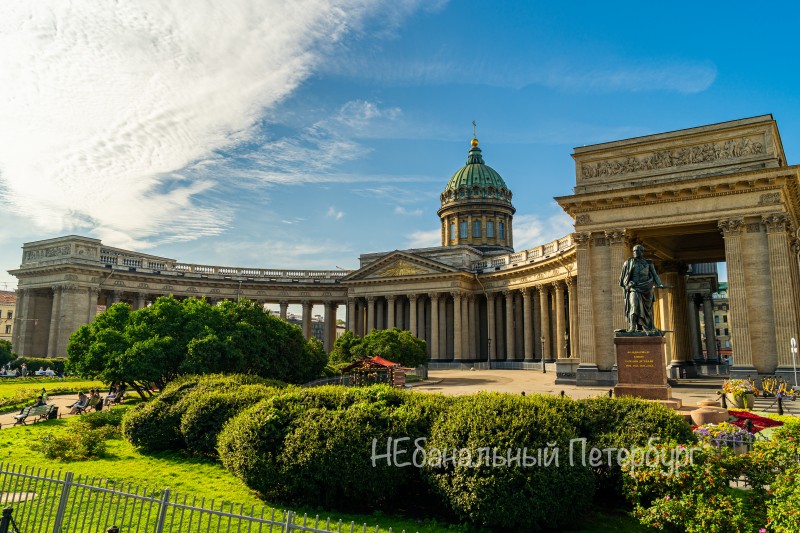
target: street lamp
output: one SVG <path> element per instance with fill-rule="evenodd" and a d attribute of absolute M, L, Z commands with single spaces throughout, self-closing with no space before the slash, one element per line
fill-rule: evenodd
<path fill-rule="evenodd" d="M 492 340 L 489 336 L 488 341 L 487 350 L 487 361 L 488 369 L 491 370 L 491 340 Z"/>
<path fill-rule="evenodd" d="M 541 339 L 542 351 L 542 373 L 546 373 L 545 358 L 545 337 L 541 335 L 540 341 Z"/>
<path fill-rule="evenodd" d="M 565 357 L 569 358 L 570 357 L 569 350 L 569 335 L 567 331 L 565 331 L 564 336 L 565 346 L 564 353 Z"/>
<path fill-rule="evenodd" d="M 795 385 L 794 389 L 796 390 L 798 389 L 797 372 L 796 355 L 797 357 L 798 348 L 796 340 L 793 336 L 791 339 L 791 348 L 793 361 L 793 365 Z"/>

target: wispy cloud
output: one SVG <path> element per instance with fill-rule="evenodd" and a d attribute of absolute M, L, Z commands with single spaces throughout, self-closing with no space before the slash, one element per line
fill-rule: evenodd
<path fill-rule="evenodd" d="M 411 210 L 408 210 L 400 206 L 396 206 L 394 210 L 395 214 L 403 216 L 421 216 L 423 213 L 422 209 L 419 208 Z"/>
<path fill-rule="evenodd" d="M 514 216 L 513 227 L 514 246 L 515 250 L 523 250 L 535 247 L 565 236 L 574 231 L 573 220 L 567 213 L 560 212 L 545 218 L 535 214 L 518 214 Z"/>
<path fill-rule="evenodd" d="M 588 69 L 571 67 L 565 68 L 555 68 L 539 81 L 544 85 L 557 88 L 575 91 L 631 92 L 656 91 L 671 91 L 689 94 L 703 92 L 713 84 L 717 75 L 717 69 L 713 63 L 688 61 L 682 62 L 663 62 L 655 60 L 651 63 L 636 63 L 592 68 Z"/>
<path fill-rule="evenodd" d="M 423 248 L 439 246 L 441 245 L 441 229 L 436 229 L 415 231 L 408 235 L 407 242 L 407 248 Z"/>
<path fill-rule="evenodd" d="M 323 0 L 232 0 L 222 3 L 206 0 L 126 0 L 110 3 L 53 2 L 17 2 L 4 5 L 0 25 L 0 72 L 4 73 L 0 94 L 0 185 L 5 189 L 4 206 L 47 232 L 91 231 L 109 244 L 142 248 L 150 244 L 217 234 L 229 226 L 232 205 L 220 208 L 216 202 L 201 203 L 217 185 L 219 176 L 202 170 L 220 169 L 219 153 L 250 142 L 259 117 L 295 90 L 350 32 L 364 32 L 368 22 L 382 21 L 379 29 L 390 31 L 423 3 L 417 0 L 366 2 L 362 0 L 327 1 Z M 275 141 L 272 154 L 282 168 L 314 160 L 325 170 L 325 156 L 362 157 L 365 149 L 344 139 L 317 144 L 311 152 L 303 142 Z M 352 129 L 378 112 L 363 103 L 348 110 Z"/>
<path fill-rule="evenodd" d="M 334 206 L 330 206 L 327 211 L 327 216 L 335 219 L 336 220 L 341 220 L 345 215 L 344 211 L 337 210 Z"/>

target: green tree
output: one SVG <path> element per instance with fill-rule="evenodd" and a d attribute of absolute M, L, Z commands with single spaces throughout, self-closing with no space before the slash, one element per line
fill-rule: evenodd
<path fill-rule="evenodd" d="M 389 330 L 374 330 L 362 338 L 358 338 L 352 332 L 347 332 L 341 336 L 337 340 L 331 352 L 331 363 L 348 363 L 362 358 L 379 356 L 407 367 L 415 367 L 428 362 L 427 347 L 425 341 L 415 337 L 408 331 L 393 328 Z"/>
<path fill-rule="evenodd" d="M 71 336 L 68 348 L 68 368 L 84 376 L 97 378 L 107 382 L 131 383 L 154 382 L 161 387 L 179 375 L 213 373 L 248 373 L 290 382 L 300 383 L 318 376 L 327 363 L 327 358 L 320 345 L 306 343 L 299 328 L 270 315 L 259 305 L 248 300 L 237 302 L 225 301 L 214 307 L 203 299 L 178 300 L 169 296 L 157 299 L 152 306 L 134 311 L 126 304 L 115 304 L 89 324 L 82 326 Z"/>
<path fill-rule="evenodd" d="M 0 340 L 0 365 L 4 365 L 14 359 L 11 342 L 4 340 Z"/>

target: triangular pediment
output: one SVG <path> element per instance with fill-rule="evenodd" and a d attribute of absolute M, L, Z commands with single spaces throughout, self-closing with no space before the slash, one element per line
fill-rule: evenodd
<path fill-rule="evenodd" d="M 461 271 L 454 267 L 413 254 L 406 252 L 395 251 L 348 275 L 341 281 L 355 281 L 379 279 L 392 279 L 419 276 L 456 273 Z"/>

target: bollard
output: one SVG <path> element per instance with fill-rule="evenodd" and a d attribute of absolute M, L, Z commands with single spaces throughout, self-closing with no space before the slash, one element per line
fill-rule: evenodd
<path fill-rule="evenodd" d="M 608 393 L 608 397 L 611 398 L 613 398 L 613 389 L 609 389 Z"/>
<path fill-rule="evenodd" d="M 782 397 L 779 395 L 777 399 L 778 414 L 780 415 L 784 415 L 784 411 L 783 406 Z"/>
<path fill-rule="evenodd" d="M 561 390 L 560 393 L 561 398 L 564 398 L 565 394 L 565 391 L 563 390 Z"/>
<path fill-rule="evenodd" d="M 721 394 L 721 407 L 726 409 L 728 408 L 727 403 L 726 395 L 725 394 Z"/>
<path fill-rule="evenodd" d="M 119 533 L 119 529 L 116 525 L 109 527 L 106 531 L 106 533 Z"/>

